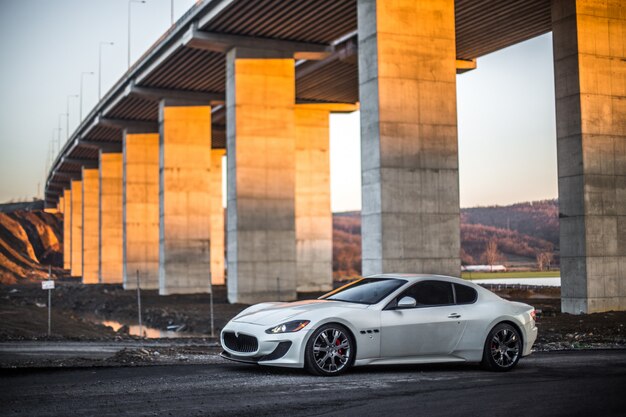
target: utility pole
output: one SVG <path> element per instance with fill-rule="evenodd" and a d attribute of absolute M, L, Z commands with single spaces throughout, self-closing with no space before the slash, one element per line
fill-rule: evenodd
<path fill-rule="evenodd" d="M 209 271 L 210 292 L 210 319 L 211 337 L 215 337 L 214 318 L 213 292 L 212 277 L 211 271 L 210 273 Z"/>
<path fill-rule="evenodd" d="M 52 291 L 55 287 L 55 283 L 52 279 L 51 274 L 51 267 L 49 264 L 48 269 L 48 281 L 42 281 L 42 289 L 48 291 L 48 325 L 47 334 L 49 338 L 51 335 L 51 304 L 52 300 L 51 295 Z"/>
<path fill-rule="evenodd" d="M 137 293 L 138 315 L 139 331 L 140 337 L 143 337 L 142 315 L 141 306 L 141 300 L 140 285 L 139 270 L 137 270 L 136 273 L 136 281 Z"/>
<path fill-rule="evenodd" d="M 51 289 L 49 289 L 48 292 L 48 337 L 52 336 L 51 335 Z M 51 280 L 51 267 L 49 264 L 49 270 L 48 279 Z"/>

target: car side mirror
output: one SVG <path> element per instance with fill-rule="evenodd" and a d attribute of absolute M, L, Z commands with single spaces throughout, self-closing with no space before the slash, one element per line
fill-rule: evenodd
<path fill-rule="evenodd" d="M 412 308 L 416 306 L 416 301 L 413 297 L 406 296 L 399 300 L 397 307 L 399 309 Z"/>

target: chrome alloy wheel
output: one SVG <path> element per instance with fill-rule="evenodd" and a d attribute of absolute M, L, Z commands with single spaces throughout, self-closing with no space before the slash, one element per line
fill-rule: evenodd
<path fill-rule="evenodd" d="M 492 357 L 496 364 L 502 368 L 506 368 L 514 364 L 518 358 L 520 350 L 520 340 L 515 332 L 505 328 L 494 334 L 490 344 L 490 349 Z"/>
<path fill-rule="evenodd" d="M 313 357 L 318 367 L 322 370 L 329 373 L 335 373 L 341 371 L 350 361 L 351 350 L 350 341 L 348 337 L 342 330 L 332 327 L 324 330 L 318 335 L 313 344 Z"/>

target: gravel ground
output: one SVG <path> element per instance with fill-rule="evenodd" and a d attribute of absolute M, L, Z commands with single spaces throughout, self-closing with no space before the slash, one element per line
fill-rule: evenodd
<path fill-rule="evenodd" d="M 127 329 L 115 332 L 109 327 L 98 324 L 93 321 L 112 320 L 132 325 L 136 319 L 136 292 L 124 290 L 119 285 L 97 285 L 87 286 L 72 282 L 58 282 L 53 294 L 53 335 L 47 337 L 47 295 L 39 285 L 0 285 L 0 342 L 23 341 L 42 341 L 49 342 L 86 341 L 115 342 L 115 351 L 103 357 L 71 355 L 61 358 L 42 355 L 32 357 L 2 355 L 0 366 L 117 366 L 183 363 L 204 363 L 212 361 L 216 353 L 217 340 L 209 338 L 209 296 L 200 294 L 192 295 L 159 296 L 156 291 L 142 291 L 143 319 L 145 325 L 163 330 L 172 325 L 184 326 L 184 330 L 207 336 L 187 339 L 161 340 L 162 345 L 154 346 L 157 340 L 143 340 L 127 334 Z M 541 351 L 583 349 L 613 349 L 626 347 L 626 312 L 612 312 L 581 315 L 564 314 L 560 312 L 560 289 L 552 287 L 523 289 L 494 286 L 490 288 L 505 298 L 530 304 L 537 307 L 539 334 L 534 350 Z M 214 294 L 216 334 L 229 320 L 247 305 L 229 304 L 226 299 L 226 292 L 224 286 L 216 286 Z M 301 298 L 314 298 L 320 294 L 301 294 Z"/>

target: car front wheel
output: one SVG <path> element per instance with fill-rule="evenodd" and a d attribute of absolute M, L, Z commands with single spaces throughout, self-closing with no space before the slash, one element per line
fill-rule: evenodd
<path fill-rule="evenodd" d="M 315 375 L 328 376 L 334 376 L 339 375 L 347 371 L 354 362 L 355 344 L 351 335 L 345 327 L 339 324 L 325 324 L 319 328 L 312 334 L 307 343 L 305 353 L 305 369 L 309 372 Z"/>
<path fill-rule="evenodd" d="M 483 357 L 481 364 L 485 369 L 493 371 L 508 371 L 514 368 L 517 364 L 520 358 L 522 349 L 522 343 L 520 334 L 514 327 L 506 323 L 500 323 L 491 330 L 485 342 Z"/>

